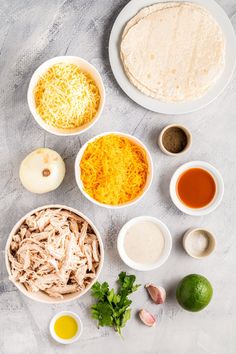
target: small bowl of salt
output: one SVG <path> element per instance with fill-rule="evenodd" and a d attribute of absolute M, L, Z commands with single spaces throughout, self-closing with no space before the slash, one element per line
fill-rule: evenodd
<path fill-rule="evenodd" d="M 214 235 L 208 230 L 204 228 L 193 228 L 195 229 L 190 229 L 184 234 L 183 239 L 183 246 L 188 255 L 192 257 L 197 259 L 201 259 L 207 257 L 214 252 L 216 245 L 216 241 Z"/>

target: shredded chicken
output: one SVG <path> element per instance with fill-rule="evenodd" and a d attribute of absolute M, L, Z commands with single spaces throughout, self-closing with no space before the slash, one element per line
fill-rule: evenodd
<path fill-rule="evenodd" d="M 84 219 L 77 215 L 66 210 L 56 209 L 45 209 L 30 216 L 26 219 L 12 239 L 8 253 L 9 260 L 11 267 L 11 278 L 24 284 L 27 290 L 33 292 L 42 291 L 52 297 L 64 298 L 62 295 L 82 291 L 95 278 L 100 259 L 100 251 L 98 239 L 90 225 Z"/>

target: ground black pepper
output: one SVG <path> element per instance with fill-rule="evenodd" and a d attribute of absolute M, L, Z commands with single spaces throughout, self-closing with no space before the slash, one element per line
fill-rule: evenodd
<path fill-rule="evenodd" d="M 187 136 L 183 129 L 182 129 L 178 127 L 169 127 L 164 133 L 162 138 L 162 142 L 166 150 L 172 153 L 179 153 L 183 151 L 186 147 L 188 140 Z"/>

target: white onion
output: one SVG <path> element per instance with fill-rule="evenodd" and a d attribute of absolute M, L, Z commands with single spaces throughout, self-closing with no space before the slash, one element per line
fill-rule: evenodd
<path fill-rule="evenodd" d="M 63 160 L 59 154 L 55 151 L 47 148 L 40 148 L 30 153 L 21 163 L 19 174 L 20 179 L 24 187 L 31 192 L 40 194 L 48 192 L 54 190 L 59 187 L 63 180 L 65 175 L 65 165 Z"/>

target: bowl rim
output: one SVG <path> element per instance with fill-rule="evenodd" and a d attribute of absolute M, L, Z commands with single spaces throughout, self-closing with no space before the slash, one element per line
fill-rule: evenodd
<path fill-rule="evenodd" d="M 189 129 L 185 126 L 181 124 L 175 123 L 174 124 L 170 124 L 166 126 L 161 130 L 158 140 L 158 144 L 161 150 L 166 154 L 170 156 L 174 156 L 176 157 L 186 153 L 188 151 L 189 151 L 192 145 L 192 134 Z M 173 128 L 171 127 L 181 128 L 179 129 L 183 130 L 186 135 L 187 139 L 187 143 L 184 149 L 181 151 L 177 153 L 173 153 L 167 150 L 164 145 L 163 142 L 163 136 L 166 131 L 170 128 Z"/>
<path fill-rule="evenodd" d="M 179 210 L 189 215 L 194 216 L 201 216 L 209 214 L 217 208 L 221 202 L 223 198 L 224 192 L 224 184 L 223 179 L 220 173 L 214 166 L 207 162 L 203 161 L 190 161 L 177 168 L 171 178 L 169 186 L 169 191 L 172 201 Z M 191 168 L 201 168 L 207 171 L 214 179 L 216 186 L 216 193 L 212 201 L 206 206 L 202 208 L 191 208 L 182 203 L 177 195 L 176 189 L 176 185 L 179 177 L 182 173 Z"/>
<path fill-rule="evenodd" d="M 215 251 L 216 247 L 216 239 L 214 235 L 208 228 L 202 227 L 197 227 L 195 228 L 191 228 L 186 231 L 183 236 L 182 242 L 183 246 L 184 249 L 189 256 L 196 259 L 204 259 L 210 256 Z M 207 255 L 197 256 L 192 253 L 191 252 L 187 246 L 187 239 L 197 231 L 202 231 L 206 233 L 208 238 L 212 244 L 211 250 L 207 252 Z M 209 246 L 208 247 L 209 249 Z"/>
<path fill-rule="evenodd" d="M 89 62 L 83 58 L 76 56 L 56 56 L 45 61 L 36 69 L 31 77 L 28 88 L 27 93 L 27 100 L 29 109 L 31 113 L 38 125 L 46 131 L 52 134 L 59 136 L 72 136 L 79 135 L 85 132 L 89 129 L 94 126 L 101 116 L 104 108 L 106 95 L 105 90 L 104 84 L 101 76 L 97 69 Z M 81 127 L 76 128 L 69 130 L 65 130 L 58 128 L 52 127 L 43 121 L 43 120 L 37 112 L 34 105 L 34 100 L 33 91 L 35 87 L 35 84 L 38 80 L 39 73 L 42 71 L 46 72 L 46 71 L 55 64 L 65 62 L 77 64 L 78 66 L 82 63 L 84 65 L 88 67 L 88 72 L 92 77 L 96 83 L 99 89 L 100 95 L 100 104 L 96 114 L 92 121 L 88 123 Z"/>
<path fill-rule="evenodd" d="M 18 221 L 13 227 L 8 236 L 5 247 L 5 263 L 7 271 L 9 276 L 9 280 L 17 287 L 19 291 L 32 300 L 43 303 L 51 304 L 55 304 L 68 303 L 77 299 L 87 293 L 87 292 L 97 280 L 101 272 L 104 262 L 104 248 L 102 238 L 99 231 L 91 220 L 85 215 L 81 212 L 74 208 L 65 205 L 59 204 L 51 204 L 47 205 L 44 205 L 40 207 L 34 209 L 30 211 L 18 220 Z M 24 285 L 10 278 L 11 276 L 11 270 L 10 263 L 8 257 L 8 250 L 13 236 L 25 219 L 36 212 L 45 209 L 49 209 L 47 208 L 58 209 L 56 208 L 63 209 L 73 212 L 79 216 L 85 219 L 93 229 L 97 237 L 99 243 L 100 251 L 100 262 L 97 271 L 96 276 L 84 290 L 78 293 L 74 293 L 74 297 L 68 299 L 65 294 L 64 299 L 58 299 L 50 297 L 45 294 L 48 298 L 48 300 L 39 298 L 38 299 L 31 295 L 30 291 L 27 291 Z"/>
<path fill-rule="evenodd" d="M 124 224 L 119 233 L 117 239 L 117 246 L 118 252 L 121 258 L 126 265 L 135 270 L 140 271 L 149 271 L 157 269 L 165 263 L 169 257 L 172 249 L 172 237 L 170 232 L 168 228 L 165 223 L 155 217 L 143 215 L 143 216 L 134 217 Z M 165 243 L 164 249 L 161 256 L 159 260 L 153 264 L 146 265 L 132 261 L 127 255 L 124 249 L 124 244 L 123 244 L 126 233 L 131 226 L 142 221 L 150 221 L 154 223 L 159 226 L 163 234 L 164 239 Z"/>
<path fill-rule="evenodd" d="M 49 331 L 51 335 L 52 338 L 57 342 L 61 344 L 65 344 L 65 345 L 73 343 L 77 341 L 79 341 L 78 340 L 82 334 L 83 330 L 83 324 L 79 316 L 75 312 L 71 311 L 61 311 L 57 313 L 56 313 L 52 318 L 49 325 Z M 70 339 L 63 339 L 57 336 L 55 332 L 54 327 L 56 320 L 61 317 L 68 315 L 74 318 L 77 323 L 78 327 L 78 331 L 75 336 Z"/>
<path fill-rule="evenodd" d="M 82 146 L 77 154 L 74 165 L 75 171 L 75 177 L 77 185 L 82 194 L 90 201 L 96 205 L 104 208 L 111 209 L 119 209 L 131 206 L 138 203 L 144 196 L 148 191 L 152 183 L 153 179 L 153 163 L 151 155 L 148 149 L 144 143 L 134 136 L 127 133 L 116 131 L 107 131 L 109 132 L 104 132 L 95 136 L 89 140 Z M 148 181 L 143 189 L 142 193 L 133 200 L 124 204 L 118 205 L 114 205 L 106 204 L 99 202 L 94 199 L 84 190 L 82 181 L 80 177 L 80 163 L 83 156 L 84 152 L 89 144 L 93 142 L 99 138 L 110 134 L 117 135 L 128 138 L 135 143 L 143 148 L 147 156 L 147 161 L 149 169 L 147 181 Z"/>

